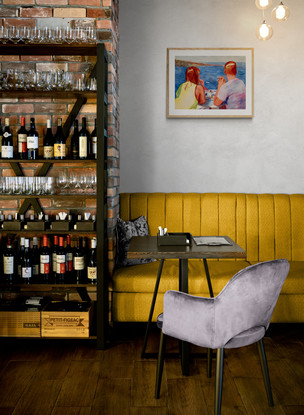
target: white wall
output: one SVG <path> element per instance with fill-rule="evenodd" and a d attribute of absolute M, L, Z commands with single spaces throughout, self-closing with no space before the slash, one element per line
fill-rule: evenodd
<path fill-rule="evenodd" d="M 259 41 L 255 35 L 256 27 L 262 22 L 262 12 L 257 9 L 253 0 L 120 0 L 120 104 L 121 192 L 203 192 L 304 193 L 304 187 L 304 128 L 304 33 L 303 28 L 304 0 L 285 0 L 291 11 L 290 19 L 284 23 L 272 22 L 274 33 L 273 38 L 265 42 Z M 250 119 L 166 119 L 166 51 L 167 47 L 254 47 L 254 117 Z M 270 11 L 266 10 L 266 18 L 270 24 Z M 280 0 L 274 0 L 276 6 Z"/>

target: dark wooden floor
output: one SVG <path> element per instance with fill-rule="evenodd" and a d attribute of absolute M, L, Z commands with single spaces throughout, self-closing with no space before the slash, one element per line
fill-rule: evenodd
<path fill-rule="evenodd" d="M 179 359 L 166 359 L 160 400 L 154 400 L 154 390 L 156 363 L 154 359 L 141 360 L 140 353 L 143 336 L 143 325 L 120 325 L 115 328 L 113 346 L 104 351 L 96 350 L 94 341 L 52 340 L 0 340 L 0 415 L 7 415 L 158 415 L 179 415 L 213 414 L 214 378 L 210 379 L 206 378 L 206 365 L 204 359 L 194 358 L 191 364 L 191 374 L 188 378 L 181 375 Z M 265 348 L 267 353 L 275 405 L 273 409 L 268 407 L 255 344 L 245 348 L 226 351 L 225 357 L 223 403 L 222 414 L 277 414 L 296 415 L 304 414 L 304 325 L 276 325 L 272 328 L 271 337 L 265 339 Z M 154 328 L 149 341 L 149 351 L 157 351 L 158 343 L 158 331 Z M 169 339 L 166 350 L 170 352 L 176 351 L 177 341 Z"/>

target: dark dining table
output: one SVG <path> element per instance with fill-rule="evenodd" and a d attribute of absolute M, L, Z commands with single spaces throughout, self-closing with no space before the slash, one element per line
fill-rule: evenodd
<path fill-rule="evenodd" d="M 192 237 L 189 244 L 185 245 L 159 245 L 157 236 L 138 236 L 132 238 L 128 251 L 128 258 L 143 258 L 160 259 L 160 262 L 148 320 L 143 344 L 142 357 L 146 357 L 145 351 L 152 319 L 164 262 L 165 259 L 179 259 L 179 290 L 188 294 L 188 259 L 203 259 L 204 266 L 210 297 L 214 297 L 207 261 L 207 259 L 216 258 L 246 258 L 246 251 L 229 237 L 225 236 L 218 238 L 224 238 L 228 243 L 224 245 L 197 245 Z M 186 342 L 181 342 L 181 349 L 182 371 L 184 375 L 189 375 L 189 365 L 190 345 Z"/>

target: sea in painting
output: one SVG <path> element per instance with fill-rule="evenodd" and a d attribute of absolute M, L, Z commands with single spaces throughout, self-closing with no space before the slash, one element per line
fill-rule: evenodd
<path fill-rule="evenodd" d="M 217 89 L 218 81 L 218 77 L 223 77 L 227 80 L 224 71 L 224 66 L 227 61 L 235 61 L 237 65 L 237 78 L 241 79 L 246 86 L 246 64 L 245 57 L 242 56 L 238 57 L 234 56 L 228 57 L 211 57 L 176 57 L 175 62 L 175 96 L 180 85 L 185 82 L 185 76 L 187 67 L 192 66 L 198 67 L 200 71 L 200 79 L 204 80 L 206 99 L 206 103 L 202 106 L 196 107 L 199 109 L 208 109 L 217 108 L 213 103 L 213 99 Z"/>

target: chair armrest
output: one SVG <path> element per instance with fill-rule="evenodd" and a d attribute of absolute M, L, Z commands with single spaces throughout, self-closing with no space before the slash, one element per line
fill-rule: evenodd
<path fill-rule="evenodd" d="M 170 290 L 165 293 L 164 298 L 163 325 L 162 330 L 164 334 L 192 343 L 199 346 L 211 348 L 214 336 L 214 298 L 202 297 L 193 296 L 182 292 Z"/>

